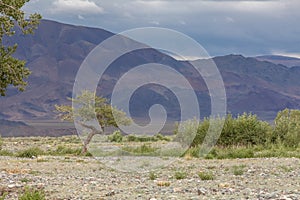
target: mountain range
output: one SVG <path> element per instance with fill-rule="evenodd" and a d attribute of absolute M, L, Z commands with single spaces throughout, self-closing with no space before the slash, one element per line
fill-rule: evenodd
<path fill-rule="evenodd" d="M 76 74 L 85 57 L 102 41 L 114 35 L 110 32 L 102 29 L 64 24 L 48 20 L 42 20 L 34 35 L 23 35 L 17 30 L 15 36 L 6 39 L 4 44 L 19 44 L 15 56 L 20 59 L 25 60 L 32 73 L 28 79 L 28 85 L 24 93 L 10 87 L 6 96 L 0 98 L 0 118 L 6 120 L 22 121 L 49 120 L 55 120 L 57 115 L 54 111 L 54 104 L 71 104 L 67 98 L 71 97 Z M 278 62 L 278 57 L 267 56 L 253 57 L 245 57 L 241 55 L 226 55 L 212 58 L 219 69 L 224 81 L 227 97 L 227 111 L 235 115 L 244 112 L 251 112 L 258 115 L 263 120 L 273 120 L 277 112 L 285 108 L 300 109 L 300 67 L 296 67 L 300 61 L 295 58 L 288 58 L 280 57 L 281 61 L 287 59 L 290 64 L 282 65 L 288 62 Z M 210 112 L 210 97 L 205 83 L 201 77 L 195 76 L 195 72 L 188 61 L 179 61 L 168 55 L 154 49 L 142 49 L 125 55 L 114 61 L 105 73 L 104 78 L 100 80 L 97 91 L 100 95 L 110 98 L 112 89 L 120 77 L 134 66 L 149 63 L 158 63 L 170 66 L 184 75 L 193 86 L 200 102 L 200 109 L 204 116 L 208 116 Z M 144 87 L 139 88 L 131 102 L 134 108 L 130 113 L 136 118 L 148 120 L 148 109 L 154 104 L 160 103 L 167 109 L 169 121 L 175 121 L 180 119 L 180 111 L 177 99 L 168 88 L 153 84 L 149 84 Z M 205 63 L 208 59 L 202 59 L 190 62 Z"/>
<path fill-rule="evenodd" d="M 258 56 L 255 58 L 261 61 L 268 61 L 276 64 L 280 64 L 284 65 L 288 67 L 291 67 L 300 66 L 300 60 L 299 58 L 291 57 L 276 55 L 265 55 L 261 56 Z"/>

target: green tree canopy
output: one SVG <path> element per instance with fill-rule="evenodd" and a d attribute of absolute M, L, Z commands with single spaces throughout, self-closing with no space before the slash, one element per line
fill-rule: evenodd
<path fill-rule="evenodd" d="M 97 134 L 103 134 L 106 127 L 118 127 L 118 124 L 123 125 L 130 125 L 132 121 L 127 117 L 126 113 L 114 107 L 109 104 L 108 99 L 101 97 L 97 96 L 93 93 L 89 91 L 83 91 L 80 96 L 74 99 L 69 99 L 74 103 L 76 103 L 76 109 L 73 109 L 72 106 L 66 105 L 56 105 L 55 107 L 59 114 L 60 119 L 69 121 L 73 121 L 75 117 L 80 119 L 76 121 L 83 127 L 90 130 L 89 134 L 85 140 L 83 149 L 82 153 L 85 153 L 87 150 L 87 146 L 90 142 L 93 136 Z M 95 118 L 95 114 L 98 121 L 101 126 L 102 130 L 99 130 L 95 127 L 88 124 L 87 122 Z"/>
<path fill-rule="evenodd" d="M 15 58 L 13 56 L 17 48 L 17 44 L 10 46 L 5 46 L 3 43 L 3 39 L 5 36 L 9 37 L 15 34 L 15 26 L 19 27 L 24 34 L 31 34 L 36 29 L 38 24 L 41 17 L 38 13 L 32 14 L 27 18 L 25 12 L 21 10 L 25 3 L 29 2 L 29 0 L 0 0 L 0 24 L 1 22 L 0 31 L 0 93 L 3 97 L 4 96 L 9 85 L 13 85 L 22 91 L 26 85 L 24 79 L 28 77 L 30 73 L 29 69 L 25 67 L 25 61 L 22 61 Z"/>

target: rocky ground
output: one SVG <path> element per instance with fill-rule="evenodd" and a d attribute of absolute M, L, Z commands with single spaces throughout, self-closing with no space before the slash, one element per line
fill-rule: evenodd
<path fill-rule="evenodd" d="M 207 160 L 191 158 L 179 158 L 165 167 L 154 170 L 150 172 L 122 172 L 111 168 L 104 162 L 91 157 L 71 156 L 41 156 L 33 158 L 21 158 L 4 156 L 0 157 L 0 193 L 8 193 L 6 199 L 12 200 L 17 199 L 26 187 L 35 188 L 45 191 L 46 199 L 54 200 L 63 199 L 89 199 L 93 200 L 110 199 L 126 200 L 129 199 L 153 200 L 158 199 L 230 199 L 277 199 L 296 200 L 300 199 L 300 159 L 294 158 L 273 158 L 251 159 L 217 160 Z M 23 139 L 22 145 L 19 140 L 7 139 L 3 148 L 8 148 L 17 150 L 20 146 L 26 146 L 30 145 L 29 140 Z M 35 144 L 41 144 L 46 149 L 52 146 L 54 139 L 34 139 Z M 63 141 L 67 143 L 71 141 L 69 137 L 61 141 Z M 202 176 L 198 175 L 202 172 Z"/>

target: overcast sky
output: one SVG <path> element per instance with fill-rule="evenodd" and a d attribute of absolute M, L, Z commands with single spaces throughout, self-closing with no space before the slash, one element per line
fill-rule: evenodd
<path fill-rule="evenodd" d="M 116 33 L 122 31 L 133 28 L 150 26 L 170 28 L 181 32 L 193 38 L 201 44 L 208 52 L 211 56 L 231 54 L 242 54 L 248 56 L 267 54 L 273 54 L 290 55 L 300 57 L 300 0 L 250 0 L 246 1 L 234 0 L 127 0 L 31 0 L 24 8 L 26 13 L 38 12 L 42 15 L 44 19 L 50 19 L 66 23 L 83 25 L 102 28 Z"/>

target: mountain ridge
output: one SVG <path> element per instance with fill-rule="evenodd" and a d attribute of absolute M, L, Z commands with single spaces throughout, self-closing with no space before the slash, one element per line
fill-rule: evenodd
<path fill-rule="evenodd" d="M 34 35 L 24 36 L 17 33 L 14 37 L 6 39 L 6 44 L 18 43 L 19 46 L 15 56 L 26 61 L 32 73 L 28 80 L 29 85 L 23 93 L 18 92 L 14 89 L 9 89 L 7 96 L 0 99 L 0 115 L 3 119 L 12 120 L 52 120 L 57 118 L 54 109 L 54 104 L 70 104 L 67 98 L 72 96 L 72 89 L 77 71 L 84 59 L 92 49 L 102 41 L 115 34 L 102 29 L 71 25 L 46 20 L 42 20 Z M 300 108 L 300 68 L 296 67 L 290 68 L 284 65 L 258 60 L 260 59 L 239 55 L 227 55 L 212 58 L 221 72 L 226 88 L 228 107 L 228 112 L 235 114 L 246 112 L 251 112 L 258 115 L 262 119 L 270 120 L 274 118 L 277 112 L 285 108 Z M 192 84 L 201 103 L 200 108 L 204 111 L 204 115 L 209 115 L 210 99 L 207 87 L 204 81 L 196 75 L 190 63 L 186 61 L 178 61 L 173 58 L 154 49 L 148 49 L 134 52 L 125 55 L 114 62 L 107 71 L 106 76 L 99 81 L 98 93 L 109 98 L 111 90 L 121 75 L 130 70 L 132 66 L 153 62 L 168 65 L 182 73 Z M 136 117 L 148 118 L 148 108 L 155 103 L 162 102 L 170 112 L 170 118 L 177 121 L 179 113 L 175 97 L 170 94 L 166 88 L 148 85 L 141 88 L 139 96 L 143 96 L 143 103 L 136 102 L 137 108 L 133 111 Z M 204 62 L 208 59 L 202 59 L 190 62 Z"/>

